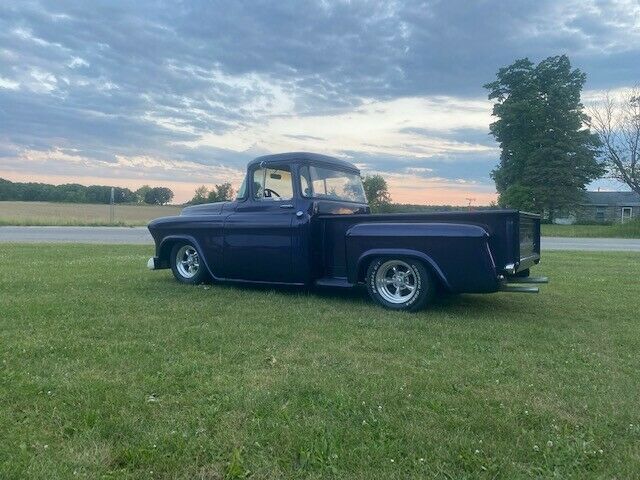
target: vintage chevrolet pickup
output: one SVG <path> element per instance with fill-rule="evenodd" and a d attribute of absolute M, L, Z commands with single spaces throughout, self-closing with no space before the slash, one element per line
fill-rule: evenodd
<path fill-rule="evenodd" d="M 546 277 L 529 277 L 529 269 L 540 261 L 540 218 L 536 215 L 510 210 L 490 210 L 467 212 L 388 214 L 371 214 L 365 195 L 359 170 L 350 163 L 323 155 L 308 153 L 287 153 L 260 157 L 250 162 L 235 201 L 206 204 L 186 207 L 179 216 L 154 219 L 148 227 L 155 241 L 157 253 L 147 262 L 150 269 L 171 268 L 176 279 L 181 283 L 198 284 L 207 280 L 297 285 L 350 287 L 365 283 L 371 298 L 389 309 L 415 311 L 429 303 L 438 292 L 464 293 L 517 292 L 537 292 L 538 288 L 525 284 L 546 283 Z"/>

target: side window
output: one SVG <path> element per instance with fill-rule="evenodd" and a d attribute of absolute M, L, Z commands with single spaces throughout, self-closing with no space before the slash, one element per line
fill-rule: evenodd
<path fill-rule="evenodd" d="M 253 175 L 254 195 L 254 199 L 265 201 L 285 201 L 293 199 L 293 187 L 291 171 L 289 167 L 271 167 L 267 168 L 259 168 L 254 171 Z"/>

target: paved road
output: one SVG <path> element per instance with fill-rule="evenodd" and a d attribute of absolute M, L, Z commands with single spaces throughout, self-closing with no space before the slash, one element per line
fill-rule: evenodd
<path fill-rule="evenodd" d="M 4 226 L 0 228 L 0 242 L 33 243 L 85 243 L 108 244 L 152 244 L 153 240 L 146 227 L 26 227 Z"/>
<path fill-rule="evenodd" d="M 629 251 L 640 252 L 640 239 L 597 238 L 579 238 L 557 237 L 542 237 L 542 242 L 541 244 L 542 250 L 569 250 L 592 251 Z"/>
<path fill-rule="evenodd" d="M 151 244 L 153 240 L 145 227 L 6 227 L 0 227 L 0 242 L 31 243 L 85 243 L 108 244 Z M 635 251 L 640 252 L 640 239 L 576 238 L 542 237 L 542 250 L 572 250 L 595 251 Z"/>

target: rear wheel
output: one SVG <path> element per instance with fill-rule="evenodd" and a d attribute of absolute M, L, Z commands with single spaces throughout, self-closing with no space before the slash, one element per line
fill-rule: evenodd
<path fill-rule="evenodd" d="M 178 243 L 172 249 L 170 260 L 171 268 L 174 276 L 179 282 L 189 284 L 198 284 L 206 281 L 209 277 L 204 264 L 197 250 L 192 244 L 186 243 Z"/>
<path fill-rule="evenodd" d="M 436 284 L 432 275 L 422 262 L 411 258 L 399 257 L 381 257 L 373 261 L 368 267 L 366 278 L 368 292 L 375 301 L 386 308 L 394 310 L 416 311 L 422 308 L 433 299 L 436 289 Z"/>

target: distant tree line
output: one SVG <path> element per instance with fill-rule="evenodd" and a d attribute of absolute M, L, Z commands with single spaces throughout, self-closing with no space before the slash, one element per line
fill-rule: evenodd
<path fill-rule="evenodd" d="M 393 203 L 388 189 L 388 185 L 384 177 L 378 174 L 368 175 L 363 177 L 363 185 L 368 202 L 371 209 L 372 213 L 425 213 L 455 211 L 466 211 L 472 208 L 467 206 L 435 205 L 407 204 Z M 483 210 L 496 208 L 495 204 L 485 206 L 474 206 L 472 210 Z"/>
<path fill-rule="evenodd" d="M 109 204 L 111 197 L 111 186 L 96 185 L 86 186 L 78 184 L 68 184 L 58 185 L 29 182 L 13 182 L 0 178 L 0 201 L 37 201 L 56 202 Z M 175 196 L 170 189 L 165 187 L 151 187 L 146 185 L 135 191 L 121 187 L 114 187 L 114 203 L 142 203 L 160 205 L 168 204 Z"/>

